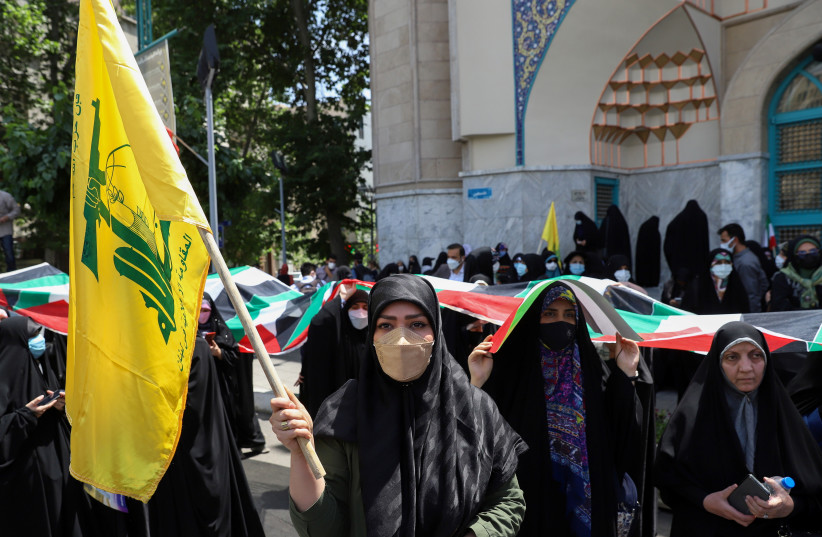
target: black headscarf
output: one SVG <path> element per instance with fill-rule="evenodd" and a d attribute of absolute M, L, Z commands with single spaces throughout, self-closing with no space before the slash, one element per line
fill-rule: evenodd
<path fill-rule="evenodd" d="M 387 263 L 382 269 L 376 277 L 376 281 L 379 281 L 391 275 L 399 274 L 399 266 L 395 263 Z"/>
<path fill-rule="evenodd" d="M 447 253 L 443 251 L 439 253 L 433 265 L 431 273 L 435 273 L 439 268 L 441 266 L 447 262 Z"/>
<path fill-rule="evenodd" d="M 214 359 L 205 340 L 199 336 L 195 341 L 191 362 L 186 402 L 179 442 L 172 461 L 148 504 L 151 537 L 180 537 L 188 535 L 228 535 L 239 537 L 264 536 L 264 531 L 250 491 L 237 447 L 224 411 Z"/>
<path fill-rule="evenodd" d="M 303 383 L 300 388 L 300 399 L 312 417 L 316 416 L 322 402 L 350 379 L 358 377 L 361 360 L 367 355 L 366 340 L 366 330 L 356 330 L 351 323 L 348 313 L 352 305 L 358 302 L 367 302 L 368 298 L 366 291 L 358 290 L 347 299 L 343 307 L 339 296 L 327 302 L 312 319 L 308 329 L 307 341 L 301 349 Z"/>
<path fill-rule="evenodd" d="M 615 205 L 611 205 L 607 210 L 606 215 L 601 224 L 599 230 L 600 236 L 604 242 L 605 246 L 605 257 L 609 258 L 615 255 L 623 255 L 630 259 L 631 255 L 630 232 L 626 221 L 619 208 Z"/>
<path fill-rule="evenodd" d="M 528 508 L 519 535 L 526 537 L 549 535 L 563 536 L 572 535 L 565 513 L 565 495 L 553 479 L 547 426 L 544 385 L 539 349 L 539 320 L 545 295 L 556 286 L 566 287 L 560 282 L 553 282 L 542 291 L 495 355 L 492 374 L 483 388 L 494 400 L 505 418 L 529 446 L 529 450 L 521 456 L 517 474 Z M 579 351 L 582 369 L 586 420 L 585 428 L 591 490 L 592 525 L 591 535 L 601 537 L 616 535 L 617 487 L 625 471 L 642 466 L 643 451 L 633 386 L 623 372 L 604 365 L 591 341 L 583 311 L 578 307 L 578 317 L 575 338 Z M 634 480 L 638 484 L 643 477 L 637 476 Z"/>
<path fill-rule="evenodd" d="M 748 240 L 743 244 L 756 255 L 765 274 L 768 281 L 770 281 L 773 275 L 777 270 L 773 259 L 767 255 L 765 250 L 756 240 Z"/>
<path fill-rule="evenodd" d="M 579 210 L 575 215 L 575 227 L 573 235 L 574 244 L 576 249 L 582 251 L 587 252 L 596 251 L 603 247 L 603 241 L 595 222 L 584 213 Z M 578 241 L 585 239 L 586 243 L 584 246 L 578 243 Z"/>
<path fill-rule="evenodd" d="M 635 266 L 635 273 L 634 277 L 638 285 L 650 287 L 654 287 L 658 286 L 660 282 L 661 260 L 661 236 L 659 232 L 659 217 L 653 215 L 641 225 L 638 232 L 636 247 Z"/>
<path fill-rule="evenodd" d="M 757 392 L 757 415 L 755 455 L 753 473 L 756 477 L 789 476 L 795 478 L 796 486 L 791 493 L 796 508 L 788 521 L 794 528 L 809 524 L 818 527 L 822 516 L 822 455 L 776 374 L 767 343 L 761 332 L 749 324 L 731 321 L 716 332 L 710 351 L 701 364 L 669 422 L 659 445 L 655 470 L 657 485 L 674 512 L 672 535 L 730 536 L 735 535 L 775 535 L 777 528 L 785 521 L 778 519 L 758 519 L 746 529 L 736 523 L 709 513 L 702 507 L 704 496 L 742 481 L 749 472 L 726 398 L 728 383 L 721 368 L 721 354 L 732 342 L 748 337 L 766 352 L 766 363 L 763 378 Z"/>
<path fill-rule="evenodd" d="M 715 256 L 723 252 L 728 255 L 729 261 L 733 255 L 727 250 L 717 248 L 710 252 L 707 265 L 702 268 L 700 272 L 689 284 L 683 297 L 681 308 L 700 315 L 738 313 L 749 313 L 749 303 L 747 294 L 736 270 L 733 270 L 729 276 L 725 291 L 721 301 L 718 297 L 712 275 L 710 271 L 711 265 Z"/>
<path fill-rule="evenodd" d="M 609 257 L 606 266 L 607 276 L 617 282 L 615 272 L 623 266 L 627 266 L 629 271 L 631 270 L 631 265 L 629 257 L 619 254 Z M 633 272 L 631 275 L 630 281 L 633 281 Z"/>
<path fill-rule="evenodd" d="M 207 300 L 211 308 L 211 313 L 206 323 L 198 323 L 198 331 L 202 333 L 205 332 L 215 332 L 214 340 L 223 350 L 234 351 L 232 356 L 226 357 L 224 353 L 224 360 L 228 359 L 231 364 L 237 358 L 236 354 L 238 348 L 237 343 L 231 331 L 222 317 L 213 299 L 208 293 L 204 293 L 203 300 Z"/>
<path fill-rule="evenodd" d="M 473 258 L 473 269 L 469 277 L 466 281 L 477 274 L 482 274 L 489 278 L 493 284 L 494 275 L 493 266 L 493 254 L 490 247 L 480 247 L 474 249 L 467 257 Z"/>
<path fill-rule="evenodd" d="M 562 263 L 563 271 L 563 275 L 571 275 L 570 268 L 570 262 L 573 257 L 577 256 L 581 256 L 584 260 L 585 265 L 587 271 L 588 267 L 588 262 L 586 253 L 576 250 L 569 253 L 564 259 Z"/>
<path fill-rule="evenodd" d="M 517 456 L 525 447 L 520 438 L 501 417 L 491 399 L 470 384 L 467 377 L 446 350 L 441 329 L 439 306 L 434 289 L 426 280 L 412 275 L 396 275 L 376 283 L 370 293 L 368 341 L 372 341 L 377 317 L 391 302 L 408 301 L 421 308 L 431 322 L 435 338 L 430 365 L 420 378 L 408 384 L 400 384 L 383 373 L 372 344 L 360 372 L 360 379 L 351 381 L 324 402 L 315 423 L 315 435 L 331 437 L 358 444 L 360 460 L 369 462 L 359 467 L 368 536 L 441 536 L 462 535 L 471 520 L 480 510 L 485 496 L 509 481 L 516 470 Z"/>
<path fill-rule="evenodd" d="M 28 349 L 28 340 L 40 327 L 25 317 L 18 316 L 0 321 L 0 518 L 5 535 L 82 535 L 92 509 L 80 483 L 69 475 L 69 427 L 64 413 L 53 408 L 48 410 L 38 418 L 25 405 L 48 390 L 62 387 L 48 360 L 42 359 L 43 372 Z"/>
<path fill-rule="evenodd" d="M 236 372 L 239 356 L 239 348 L 233 335 L 219 312 L 213 299 L 208 293 L 204 293 L 203 300 L 210 304 L 211 312 L 206 322 L 198 324 L 198 331 L 201 336 L 210 331 L 215 333 L 214 340 L 221 349 L 221 359 L 213 358 L 219 375 L 219 382 L 222 398 L 231 428 L 236 437 L 238 430 L 238 420 L 241 418 L 238 411 L 239 403 L 238 395 L 239 391 Z"/>
<path fill-rule="evenodd" d="M 685 267 L 689 269 L 691 274 L 698 274 L 703 268 L 707 260 L 707 256 L 710 248 L 707 216 L 701 208 L 696 200 L 689 200 L 685 207 L 667 226 L 664 242 L 664 251 L 667 263 L 672 273 L 676 273 L 678 269 Z"/>
<path fill-rule="evenodd" d="M 520 278 L 520 281 L 534 281 L 543 279 L 546 271 L 542 256 L 539 254 L 529 253 L 523 255 L 523 261 L 527 268 L 526 274 Z"/>
<path fill-rule="evenodd" d="M 421 274 L 421 267 L 418 261 L 417 256 L 411 255 L 408 262 L 408 272 L 412 274 Z"/>

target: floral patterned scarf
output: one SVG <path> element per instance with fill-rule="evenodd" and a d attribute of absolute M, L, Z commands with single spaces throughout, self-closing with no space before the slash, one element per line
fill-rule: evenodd
<path fill-rule="evenodd" d="M 543 376 L 547 424 L 553 477 L 562 489 L 566 498 L 566 515 L 574 534 L 578 536 L 591 536 L 591 489 L 586 439 L 583 376 L 580 353 L 575 339 L 573 343 L 560 351 L 552 351 L 540 342 L 541 367 Z M 574 305 L 578 323 L 579 313 L 575 297 L 566 287 L 556 286 L 547 292 L 542 305 L 542 312 L 556 300 L 563 299 Z"/>

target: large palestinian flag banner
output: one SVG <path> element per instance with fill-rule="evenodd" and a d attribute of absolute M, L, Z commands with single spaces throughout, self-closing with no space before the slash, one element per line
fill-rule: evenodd
<path fill-rule="evenodd" d="M 613 332 L 617 330 L 624 335 L 641 339 L 640 346 L 707 352 L 715 331 L 725 323 L 736 320 L 748 322 L 763 331 L 773 352 L 800 352 L 822 349 L 822 310 L 724 315 L 695 315 L 664 304 L 630 288 L 612 281 L 573 276 L 562 276 L 580 297 L 589 320 L 592 339 L 599 341 L 613 341 Z M 341 283 L 369 291 L 373 283 L 349 280 L 327 284 L 310 296 L 294 291 L 271 275 L 252 267 L 237 267 L 231 272 L 269 353 L 278 354 L 298 348 L 305 340 L 311 319 L 327 301 L 337 296 Z M 436 289 L 442 306 L 488 321 L 501 327 L 495 337 L 495 348 L 503 345 L 507 335 L 549 280 L 487 287 L 426 276 Z M 51 330 L 65 334 L 67 327 L 68 276 L 44 262 L 36 266 L 0 275 L 0 304 L 15 312 L 31 317 Z M 205 290 L 210 294 L 244 352 L 253 352 L 239 320 L 217 275 L 209 275 Z M 610 311 L 618 312 L 618 319 L 608 315 Z M 615 309 L 602 305 L 604 301 Z"/>
<path fill-rule="evenodd" d="M 0 274 L 0 305 L 13 312 L 30 317 L 40 324 L 56 332 L 67 334 L 68 317 L 69 275 L 46 263 L 42 263 L 38 265 Z"/>

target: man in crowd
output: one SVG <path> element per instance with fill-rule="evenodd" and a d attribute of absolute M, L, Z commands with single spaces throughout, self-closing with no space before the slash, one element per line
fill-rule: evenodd
<path fill-rule="evenodd" d="M 352 277 L 359 280 L 364 280 L 367 272 L 367 268 L 362 264 L 363 258 L 363 254 L 358 252 L 354 254 L 352 262 Z"/>
<path fill-rule="evenodd" d="M 16 270 L 16 264 L 13 246 L 13 221 L 20 213 L 20 209 L 18 204 L 12 195 L 5 191 L 0 190 L 0 242 L 4 251 L 7 271 L 11 271 Z"/>
<path fill-rule="evenodd" d="M 739 224 L 733 223 L 721 228 L 718 232 L 721 242 L 720 247 L 730 251 L 733 255 L 733 268 L 739 275 L 747 295 L 751 312 L 762 312 L 762 301 L 769 287 L 768 280 L 758 258 L 745 244 L 745 232 Z"/>
<path fill-rule="evenodd" d="M 466 273 L 465 261 L 466 257 L 464 248 L 460 243 L 455 243 L 448 246 L 446 250 L 447 256 L 446 265 L 442 265 L 433 275 L 434 276 L 455 281 L 465 282 L 470 276 Z"/>
<path fill-rule="evenodd" d="M 338 279 L 336 270 L 337 266 L 337 259 L 335 254 L 330 254 L 327 258 L 325 263 L 321 264 L 317 272 L 317 278 L 324 284 Z"/>
<path fill-rule="evenodd" d="M 302 292 L 304 294 L 312 294 L 323 284 L 316 276 L 315 272 L 316 266 L 311 263 L 307 262 L 302 264 L 300 268 L 301 278 L 292 285 L 292 289 Z"/>

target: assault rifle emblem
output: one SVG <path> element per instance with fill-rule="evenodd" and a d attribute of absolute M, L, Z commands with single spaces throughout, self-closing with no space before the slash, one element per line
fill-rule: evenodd
<path fill-rule="evenodd" d="M 174 300 L 171 290 L 171 257 L 168 245 L 170 222 L 153 218 L 150 224 L 147 217 L 139 207 L 135 210 L 126 205 L 123 192 L 114 183 L 116 169 L 126 167 L 116 163 L 117 152 L 129 148 L 127 143 L 112 150 L 106 157 L 105 169 L 100 168 L 99 138 L 100 134 L 100 99 L 91 102 L 95 109 L 89 164 L 88 182 L 83 213 L 86 223 L 81 261 L 99 281 L 98 271 L 97 228 L 101 225 L 107 225 L 115 235 L 128 245 L 115 248 L 113 263 L 119 273 L 139 286 L 146 307 L 157 309 L 158 325 L 166 343 L 171 332 L 176 331 L 174 319 Z M 157 245 L 155 228 L 159 228 L 163 244 Z M 157 246 L 163 249 L 162 261 Z"/>

